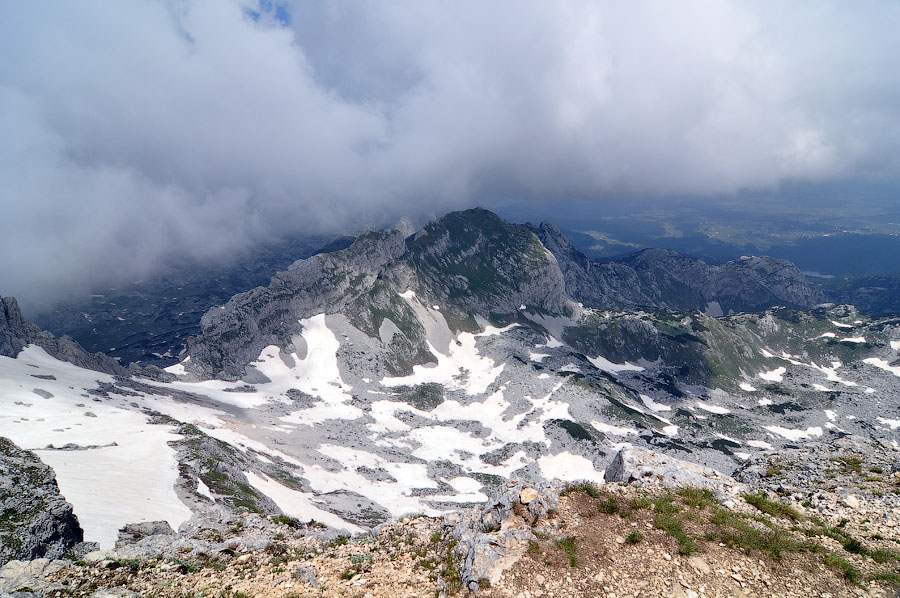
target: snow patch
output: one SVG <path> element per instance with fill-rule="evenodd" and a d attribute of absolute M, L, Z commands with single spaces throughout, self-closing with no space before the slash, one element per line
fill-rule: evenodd
<path fill-rule="evenodd" d="M 758 440 L 750 440 L 745 443 L 752 447 L 761 449 L 766 450 L 770 450 L 774 447 L 769 443 L 764 441 Z"/>
<path fill-rule="evenodd" d="M 755 392 L 757 389 L 748 383 L 744 382 L 743 382 L 739 384 L 739 388 L 747 392 Z"/>
<path fill-rule="evenodd" d="M 732 412 L 728 409 L 722 407 L 701 402 L 702 401 L 696 401 L 695 404 L 698 408 L 708 412 L 720 415 L 724 415 Z"/>
<path fill-rule="evenodd" d="M 535 348 L 556 348 L 563 347 L 564 344 L 551 335 L 545 343 L 536 345 Z"/>
<path fill-rule="evenodd" d="M 191 516 L 191 511 L 175 494 L 178 471 L 175 453 L 168 443 L 181 439 L 170 426 L 151 424 L 144 413 L 117 406 L 110 401 L 84 403 L 83 391 L 96 388 L 99 382 L 113 382 L 113 377 L 54 359 L 39 347 L 31 345 L 22 350 L 16 358 L 0 357 L 0 386 L 3 390 L 3 408 L 0 412 L 0 434 L 25 449 L 35 451 L 45 463 L 54 469 L 61 494 L 71 503 L 85 533 L 85 541 L 96 541 L 105 549 L 113 547 L 118 536 L 118 529 L 127 523 L 154 520 L 166 520 L 175 530 Z M 40 387 L 54 396 L 36 401 L 32 390 L 38 382 L 31 373 L 56 377 L 39 380 Z M 46 450 L 47 445 L 62 446 L 70 443 L 81 447 L 96 446 L 100 447 L 72 451 Z"/>
<path fill-rule="evenodd" d="M 864 363 L 869 364 L 884 370 L 888 371 L 896 376 L 900 377 L 900 366 L 891 366 L 890 363 L 885 360 L 878 358 L 868 358 L 863 360 Z"/>
<path fill-rule="evenodd" d="M 557 479 L 563 481 L 578 481 L 583 480 L 602 483 L 604 472 L 595 470 L 592 462 L 584 457 L 567 452 L 563 452 L 555 455 L 549 455 L 538 458 L 538 464 L 542 475 L 548 479 Z"/>
<path fill-rule="evenodd" d="M 765 371 L 758 374 L 761 379 L 771 382 L 783 382 L 783 376 L 786 372 L 786 368 L 782 366 L 773 370 Z"/>
<path fill-rule="evenodd" d="M 883 424 L 888 425 L 892 430 L 900 428 L 900 419 L 889 419 L 878 417 L 878 421 Z"/>
<path fill-rule="evenodd" d="M 661 430 L 664 434 L 670 437 L 677 437 L 679 426 L 672 424 L 664 426 Z"/>
<path fill-rule="evenodd" d="M 622 364 L 617 364 L 609 361 L 602 356 L 599 356 L 594 358 L 587 357 L 588 361 L 598 369 L 604 371 L 615 373 L 623 371 L 643 371 L 645 368 L 630 363 L 626 361 Z"/>
<path fill-rule="evenodd" d="M 386 377 L 381 380 L 382 385 L 392 387 L 407 385 L 414 386 L 426 383 L 439 383 L 450 389 L 457 390 L 461 389 L 470 395 L 484 394 L 504 369 L 505 365 L 495 366 L 494 361 L 479 354 L 476 345 L 476 335 L 467 332 L 459 333 L 456 342 L 449 343 L 448 354 L 440 353 L 431 343 L 427 342 L 428 349 L 436 359 L 438 364 L 418 365 L 413 366 L 413 375 L 397 377 Z M 504 329 L 493 329 L 490 333 L 484 332 L 482 336 L 497 334 Z"/>
<path fill-rule="evenodd" d="M 174 375 L 178 376 L 182 376 L 186 375 L 186 371 L 183 363 L 178 363 L 171 366 L 164 368 L 164 372 L 165 371 Z"/>
<path fill-rule="evenodd" d="M 215 498 L 208 486 L 198 476 L 197 483 L 197 491 L 200 495 L 208 498 L 215 503 Z"/>
<path fill-rule="evenodd" d="M 289 488 L 265 476 L 259 476 L 252 472 L 243 472 L 251 486 L 268 497 L 287 515 L 307 523 L 313 520 L 338 529 L 342 529 L 352 533 L 361 533 L 363 529 L 329 512 L 318 507 L 314 504 L 315 498 L 313 494 L 299 491 Z"/>
<path fill-rule="evenodd" d="M 669 406 L 655 401 L 650 397 L 642 394 L 639 397 L 646 407 L 655 412 L 670 411 L 673 409 Z"/>
<path fill-rule="evenodd" d="M 638 435 L 637 429 L 616 426 L 614 425 L 608 424 L 595 420 L 590 422 L 593 427 L 607 435 L 619 436 Z"/>
<path fill-rule="evenodd" d="M 798 430 L 786 428 L 779 426 L 766 426 L 764 429 L 775 434 L 788 439 L 796 441 L 813 437 L 821 437 L 823 433 L 823 429 L 820 427 L 810 427 L 805 430 Z"/>

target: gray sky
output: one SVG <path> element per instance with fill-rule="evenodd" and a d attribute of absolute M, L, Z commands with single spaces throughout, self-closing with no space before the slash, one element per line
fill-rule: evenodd
<path fill-rule="evenodd" d="M 588 197 L 720 194 L 747 188 L 775 188 L 780 182 L 888 178 L 900 176 L 900 3 L 827 1 L 489 2 L 307 1 L 301 2 L 88 0 L 77 2 L 2 2 L 0 11 L 0 292 L 38 305 L 80 285 L 122 275 L 135 279 L 162 268 L 175 256 L 210 260 L 265 238 L 292 233 L 341 231 L 391 223 L 402 216 L 420 218 L 475 204 L 498 195 L 551 202 L 564 196 Z"/>

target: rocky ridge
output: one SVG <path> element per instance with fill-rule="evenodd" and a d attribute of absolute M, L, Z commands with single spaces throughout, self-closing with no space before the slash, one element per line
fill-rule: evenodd
<path fill-rule="evenodd" d="M 602 262 L 593 261 L 576 249 L 553 224 L 545 222 L 538 225 L 527 225 L 554 255 L 564 276 L 567 290 L 574 299 L 592 307 L 617 311 L 641 309 L 700 310 L 715 316 L 745 311 L 758 311 L 776 305 L 807 308 L 824 301 L 825 293 L 810 284 L 796 266 L 789 261 L 766 257 L 746 257 L 719 265 L 709 265 L 701 260 L 664 249 L 648 249 Z"/>
<path fill-rule="evenodd" d="M 61 360 L 89 369 L 110 374 L 123 375 L 128 371 L 103 353 L 88 353 L 79 344 L 69 337 L 58 338 L 49 332 L 43 331 L 36 325 L 24 320 L 17 301 L 14 297 L 0 297 L 0 356 L 15 357 L 26 346 L 33 344 L 40 346 L 49 354 Z"/>

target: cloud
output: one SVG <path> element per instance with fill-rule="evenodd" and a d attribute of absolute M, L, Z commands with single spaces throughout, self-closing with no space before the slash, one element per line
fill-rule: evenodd
<path fill-rule="evenodd" d="M 309 232 L 335 232 L 439 213 L 499 196 L 548 201 L 571 196 L 601 199 L 612 195 L 709 194 L 775 186 L 784 181 L 822 181 L 871 177 L 896 178 L 900 169 L 900 81 L 893 61 L 900 53 L 900 6 L 892 2 L 839 3 L 647 2 L 389 2 L 188 0 L 4 4 L 0 14 L 0 236 L 0 291 L 36 304 L 82 284 L 155 272 L 174 259 L 214 259 L 266 238 Z"/>

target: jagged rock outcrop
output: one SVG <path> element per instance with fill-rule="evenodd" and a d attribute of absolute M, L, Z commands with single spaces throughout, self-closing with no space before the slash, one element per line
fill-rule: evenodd
<path fill-rule="evenodd" d="M 408 251 L 404 258 L 420 288 L 430 290 L 437 300 L 455 305 L 469 312 L 483 315 L 515 313 L 522 304 L 556 314 L 566 312 L 568 299 L 562 274 L 556 261 L 533 233 L 524 227 L 508 223 L 487 210 L 475 209 L 450 214 L 428 224 L 407 240 Z"/>
<path fill-rule="evenodd" d="M 115 375 L 124 375 L 127 371 L 114 360 L 101 353 L 88 353 L 79 344 L 69 337 L 58 338 L 35 325 L 24 320 L 15 297 L 0 297 L 0 356 L 16 357 L 22 349 L 31 344 L 38 345 L 55 358 L 92 370 Z"/>
<path fill-rule="evenodd" d="M 83 532 L 70 504 L 60 495 L 54 472 L 32 452 L 23 450 L 7 439 L 0 437 L 0 565 L 14 559 L 27 560 L 43 557 L 58 558 L 83 540 Z"/>
<path fill-rule="evenodd" d="M 530 487 L 523 487 L 512 484 L 483 508 L 469 513 L 464 518 L 456 514 L 447 519 L 454 526 L 452 535 L 457 542 L 455 550 L 460 565 L 459 570 L 463 585 L 473 591 L 477 591 L 482 583 L 496 584 L 505 570 L 512 566 L 524 555 L 533 536 L 533 525 L 552 510 L 556 509 L 559 497 L 557 492 L 548 487 L 540 490 Z"/>
<path fill-rule="evenodd" d="M 118 538 L 115 546 L 119 548 L 125 545 L 134 543 L 141 539 L 149 536 L 162 535 L 174 535 L 175 531 L 171 527 L 167 521 L 148 521 L 128 524 L 121 528 L 118 533 Z"/>
<path fill-rule="evenodd" d="M 539 225 L 527 225 L 555 256 L 564 275 L 567 290 L 574 299 L 593 307 L 618 310 L 641 308 L 660 308 L 676 310 L 701 310 L 717 315 L 743 311 L 757 311 L 777 304 L 795 307 L 808 308 L 824 300 L 822 292 L 809 284 L 796 266 L 788 261 L 767 257 L 746 257 L 716 266 L 666 249 L 646 249 L 624 257 L 602 262 L 593 261 L 572 246 L 555 225 L 545 222 Z"/>

